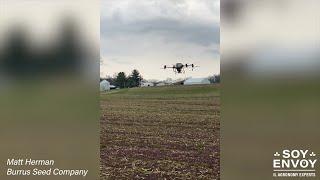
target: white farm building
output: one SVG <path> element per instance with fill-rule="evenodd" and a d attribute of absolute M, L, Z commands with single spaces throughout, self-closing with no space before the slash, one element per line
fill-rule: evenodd
<path fill-rule="evenodd" d="M 142 82 L 141 85 L 141 87 L 150 87 L 154 86 L 154 83 L 148 82 Z"/>
<path fill-rule="evenodd" d="M 210 82 L 208 78 L 190 78 L 184 81 L 184 85 L 195 85 L 200 84 L 198 85 L 203 84 L 210 84 Z"/>
<path fill-rule="evenodd" d="M 110 83 L 106 80 L 102 80 L 100 83 L 100 91 L 109 91 L 110 89 Z"/>

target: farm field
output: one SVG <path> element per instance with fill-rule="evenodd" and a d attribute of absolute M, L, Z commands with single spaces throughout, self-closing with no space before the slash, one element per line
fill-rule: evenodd
<path fill-rule="evenodd" d="M 101 179 L 202 179 L 219 179 L 220 171 L 220 151 L 219 147 L 220 115 L 220 96 L 219 85 L 193 85 L 191 86 L 174 86 L 141 88 L 123 89 L 101 94 L 100 100 L 101 116 L 101 135 L 100 139 L 101 163 Z"/>

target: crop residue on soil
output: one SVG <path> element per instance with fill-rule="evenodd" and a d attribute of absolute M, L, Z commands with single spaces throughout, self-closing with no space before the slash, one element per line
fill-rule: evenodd
<path fill-rule="evenodd" d="M 181 179 L 219 179 L 220 171 L 220 156 L 219 141 L 220 119 L 220 106 L 219 85 L 203 85 L 201 86 L 177 86 L 161 87 L 139 88 L 119 90 L 112 93 L 101 94 L 101 142 L 100 147 L 101 155 L 101 179 L 172 179 L 176 178 Z"/>

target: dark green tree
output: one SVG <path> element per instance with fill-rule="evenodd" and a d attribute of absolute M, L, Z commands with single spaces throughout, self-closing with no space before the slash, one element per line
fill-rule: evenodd
<path fill-rule="evenodd" d="M 208 78 L 211 84 L 212 83 L 220 83 L 220 74 L 216 74 L 218 75 L 209 76 Z"/>
<path fill-rule="evenodd" d="M 127 87 L 131 87 L 129 88 L 134 87 L 135 87 L 135 84 L 133 79 L 130 75 L 127 79 Z"/>
<path fill-rule="evenodd" d="M 140 86 L 142 79 L 143 79 L 138 70 L 134 69 L 131 74 L 129 78 L 128 79 L 129 83 L 130 81 L 130 87 L 136 87 Z"/>
<path fill-rule="evenodd" d="M 121 88 L 126 88 L 127 86 L 127 78 L 125 73 L 123 72 L 119 72 L 116 78 L 116 85 Z"/>
<path fill-rule="evenodd" d="M 221 79 L 220 81 L 220 74 L 214 76 L 215 78 L 215 83 L 220 83 Z"/>

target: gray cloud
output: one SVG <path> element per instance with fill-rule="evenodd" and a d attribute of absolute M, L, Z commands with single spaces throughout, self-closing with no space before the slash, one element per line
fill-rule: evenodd
<path fill-rule="evenodd" d="M 220 44 L 220 29 L 219 24 L 216 23 L 208 24 L 193 22 L 174 20 L 175 19 L 156 18 L 151 20 L 147 20 L 128 23 L 125 23 L 119 19 L 117 16 L 111 19 L 103 19 L 101 27 L 102 36 L 115 38 L 119 36 L 137 36 L 150 35 L 154 36 L 161 37 L 167 42 L 173 42 L 171 41 L 186 43 L 195 43 L 204 46 L 208 46 L 211 44 Z"/>
<path fill-rule="evenodd" d="M 138 68 L 147 78 L 166 78 L 167 73 L 158 69 L 164 64 L 172 64 L 178 61 L 199 62 L 201 66 L 201 71 L 190 72 L 188 75 L 202 77 L 219 72 L 220 58 L 219 54 L 220 34 L 220 23 L 219 0 L 143 0 L 139 1 L 133 0 L 109 0 L 103 2 L 101 20 L 101 53 L 104 61 L 108 61 L 107 65 L 102 68 L 103 74 L 113 74 L 120 71 L 130 72 L 134 68 Z"/>
<path fill-rule="evenodd" d="M 130 61 L 122 60 L 118 58 L 112 58 L 108 61 L 119 64 L 132 64 Z"/>

